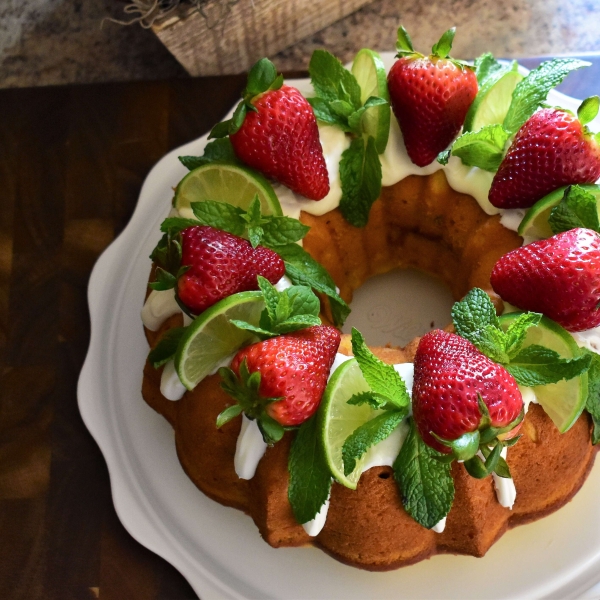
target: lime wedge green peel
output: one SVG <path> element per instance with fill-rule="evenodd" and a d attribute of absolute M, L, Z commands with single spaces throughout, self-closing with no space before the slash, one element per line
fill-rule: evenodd
<path fill-rule="evenodd" d="M 342 450 L 345 440 L 360 426 L 375 416 L 376 411 L 368 405 L 350 405 L 346 402 L 355 394 L 370 390 L 355 359 L 351 359 L 339 366 L 330 378 L 321 403 L 318 414 L 318 429 L 322 445 L 328 465 L 333 476 L 337 482 L 351 489 L 355 489 L 361 474 L 366 454 L 357 461 L 356 467 L 350 475 L 345 476 L 342 455 Z"/>
<path fill-rule="evenodd" d="M 198 316 L 186 330 L 179 344 L 175 357 L 175 368 L 181 382 L 188 390 L 192 390 L 200 381 L 210 374 L 229 357 L 243 346 L 250 343 L 256 339 L 252 333 L 238 328 L 229 321 L 233 319 L 242 320 L 257 326 L 265 303 L 261 291 L 238 293 L 221 300 Z"/>
<path fill-rule="evenodd" d="M 542 386 L 536 386 L 532 388 L 540 404 L 561 433 L 566 432 L 575 422 L 585 407 L 588 391 L 588 375 L 585 373 L 572 379 Z M 562 358 L 571 359 L 581 355 L 581 351 L 570 333 L 553 321 L 544 316 L 537 326 L 528 329 L 524 347 L 534 344 L 542 345 L 557 352 Z M 516 312 L 506 314 L 500 317 L 500 325 L 504 330 L 522 313 Z"/>
<path fill-rule="evenodd" d="M 389 101 L 389 94 L 387 84 L 387 77 L 384 65 L 379 54 L 369 49 L 362 49 L 356 55 L 351 68 L 352 73 L 358 81 L 361 91 L 361 100 L 363 105 L 372 95 Z M 376 150 L 379 154 L 383 153 L 387 144 L 390 128 L 390 106 L 388 104 L 368 108 L 363 117 L 363 126 L 366 134 L 374 137 Z"/>
<path fill-rule="evenodd" d="M 210 163 L 197 168 L 191 171 L 181 180 L 176 189 L 173 204 L 183 218 L 193 218 L 191 203 L 209 200 L 227 203 L 246 210 L 257 194 L 260 202 L 262 215 L 283 215 L 279 201 L 271 185 L 267 179 L 255 171 L 242 166 L 214 163 Z"/>
<path fill-rule="evenodd" d="M 490 84 L 481 88 L 470 108 L 465 119 L 464 127 L 464 131 L 477 131 L 487 125 L 498 124 L 502 124 L 510 106 L 512 98 L 512 94 L 517 84 L 523 79 L 523 75 L 513 70 L 505 73 L 499 80 L 490 82 Z"/>
<path fill-rule="evenodd" d="M 553 208 L 557 206 L 562 200 L 566 186 L 557 189 L 538 201 L 529 209 L 518 228 L 518 234 L 523 237 L 530 239 L 545 239 L 554 235 L 548 223 L 548 219 Z M 600 215 L 600 185 L 594 184 L 580 184 L 580 186 L 595 196 L 599 215 Z"/>

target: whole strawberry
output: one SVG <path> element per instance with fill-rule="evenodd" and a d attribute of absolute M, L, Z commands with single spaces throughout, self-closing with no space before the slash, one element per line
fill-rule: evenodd
<path fill-rule="evenodd" d="M 329 193 L 329 178 L 313 109 L 297 89 L 283 84 L 282 76 L 277 76 L 274 65 L 267 59 L 262 59 L 250 70 L 247 87 L 243 93 L 243 100 L 238 106 L 231 121 L 218 124 L 211 132 L 211 137 L 222 137 L 228 134 L 236 155 L 245 163 L 288 187 L 293 191 L 312 200 L 320 200 Z"/>
<path fill-rule="evenodd" d="M 552 108 L 542 109 L 532 115 L 518 131 L 495 175 L 489 193 L 489 199 L 492 205 L 501 208 L 527 208 L 550 192 L 562 186 L 572 184 L 594 183 L 600 176 L 600 146 L 597 140 L 588 130 L 584 124 L 593 118 L 598 110 L 589 110 L 590 103 L 583 102 L 580 108 L 579 118 L 564 110 Z M 582 112 L 582 107 L 589 107 Z"/>
<path fill-rule="evenodd" d="M 180 300 L 195 314 L 199 314 L 220 300 L 234 293 L 251 290 L 258 290 L 257 276 L 261 275 L 274 284 L 280 280 L 285 271 L 285 266 L 278 254 L 267 248 L 260 246 L 253 248 L 247 240 L 208 226 L 192 226 L 181 231 L 182 260 L 181 265 L 190 267 L 177 280 L 177 293 Z"/>
<path fill-rule="evenodd" d="M 600 326 L 600 235 L 592 230 L 577 228 L 556 235 L 545 240 L 537 241 L 511 251 L 499 259 L 494 267 L 490 278 L 493 289 L 506 301 L 524 310 L 541 312 L 570 331 L 580 331 Z"/>
<path fill-rule="evenodd" d="M 256 419 L 266 443 L 274 443 L 283 436 L 284 427 L 301 425 L 315 413 L 321 401 L 330 371 L 341 339 L 339 331 L 335 327 L 321 325 L 311 327 L 268 339 L 242 349 L 235 356 L 229 369 L 223 367 L 218 371 L 223 380 L 222 387 L 238 403 L 225 409 L 216 421 L 219 427 L 243 411 L 250 419 Z"/>
<path fill-rule="evenodd" d="M 432 49 L 432 55 L 427 57 L 415 52 L 407 32 L 401 27 L 398 32 L 398 59 L 393 65 L 388 76 L 388 85 L 392 108 L 401 128 L 407 152 L 413 163 L 422 167 L 434 161 L 440 152 L 446 149 L 458 134 L 463 124 L 469 108 L 476 96 L 478 89 L 477 78 L 472 69 L 464 64 L 448 57 L 454 36 L 454 29 L 445 32 L 440 40 Z"/>
<path fill-rule="evenodd" d="M 421 337 L 414 360 L 415 369 L 412 400 L 414 421 L 424 442 L 440 452 L 450 453 L 449 447 L 441 443 L 435 436 L 447 441 L 452 441 L 485 427 L 504 428 L 511 425 L 519 416 L 523 408 L 523 400 L 515 380 L 504 367 L 492 361 L 478 350 L 471 342 L 455 334 L 435 330 Z M 506 434 L 505 439 L 515 435 L 518 427 L 511 428 Z M 480 406 L 479 397 L 485 406 Z"/>

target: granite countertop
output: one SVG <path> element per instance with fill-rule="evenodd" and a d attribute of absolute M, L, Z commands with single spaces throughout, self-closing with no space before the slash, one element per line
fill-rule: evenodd
<path fill-rule="evenodd" d="M 356 50 L 366 46 L 381 50 L 394 49 L 396 27 L 402 22 L 410 32 L 417 48 L 429 48 L 446 28 L 456 24 L 458 31 L 454 46 L 454 56 L 471 57 L 488 50 L 499 56 L 508 57 L 600 51 L 598 28 L 600 21 L 600 0 L 529 0 L 525 2 L 489 0 L 436 0 L 425 2 L 417 0 L 376 0 L 357 12 L 272 57 L 281 70 L 297 70 L 305 67 L 313 48 L 324 47 L 348 61 Z M 106 81 L 121 81 L 186 76 L 185 71 L 153 34 L 137 25 L 124 27 L 103 20 L 105 16 L 121 17 L 124 4 L 116 0 L 22 0 L 0 5 L 0 87 L 18 87 Z"/>

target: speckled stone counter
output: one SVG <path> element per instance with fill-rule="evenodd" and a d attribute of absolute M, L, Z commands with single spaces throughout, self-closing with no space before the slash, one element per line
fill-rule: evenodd
<path fill-rule="evenodd" d="M 454 24 L 458 28 L 453 55 L 467 58 L 489 50 L 498 56 L 511 57 L 593 51 L 600 51 L 600 0 L 530 0 L 519 2 L 492 0 L 452 0 L 420 1 L 376 0 L 359 11 L 276 55 L 274 59 L 280 69 L 293 70 L 305 68 L 313 48 L 325 47 L 344 60 L 349 60 L 355 51 L 366 46 L 381 50 L 393 50 L 397 26 L 402 22 L 411 34 L 416 48 L 427 51 L 443 31 Z M 138 26 L 122 27 L 102 20 L 105 16 L 121 17 L 123 4 L 116 0 L 23 0 L 8 2 L 0 0 L 0 87 L 17 87 L 107 81 L 120 81 L 185 76 L 185 71 L 151 32 Z"/>

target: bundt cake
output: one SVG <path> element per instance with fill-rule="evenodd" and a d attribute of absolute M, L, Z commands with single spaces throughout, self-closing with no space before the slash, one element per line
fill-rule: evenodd
<path fill-rule="evenodd" d="M 324 51 L 316 51 L 310 70 L 316 96 L 309 101 L 281 81 L 269 61 L 260 61 L 250 73 L 248 86 L 231 120 L 217 125 L 203 157 L 181 157 L 195 183 L 177 188 L 174 205 L 154 254 L 147 299 L 142 315 L 151 352 L 143 373 L 143 399 L 173 426 L 178 457 L 189 478 L 207 497 L 250 514 L 265 541 L 275 547 L 314 544 L 344 563 L 369 570 L 392 570 L 442 552 L 482 556 L 508 528 L 542 517 L 567 503 L 582 485 L 594 461 L 598 367 L 593 351 L 593 325 L 573 334 L 548 319 L 538 303 L 521 304 L 519 294 L 507 296 L 502 278 L 528 277 L 521 252 L 538 244 L 540 227 L 553 227 L 573 208 L 575 195 L 596 207 L 596 180 L 600 175 L 598 145 L 581 126 L 591 165 L 584 181 L 568 170 L 544 188 L 538 165 L 536 190 L 525 240 L 506 224 L 520 222 L 524 212 L 499 210 L 486 199 L 491 187 L 499 197 L 505 156 L 530 154 L 514 145 L 520 138 L 533 143 L 522 130 L 545 98 L 550 86 L 516 125 L 514 104 L 528 83 L 513 66 L 500 65 L 489 54 L 477 60 L 474 68 L 448 58 L 454 30 L 445 33 L 428 58 L 414 52 L 406 31 L 400 27 L 397 60 L 386 81 L 377 54 L 361 50 L 351 72 Z M 370 277 L 409 266 L 439 277 L 454 295 L 453 323 L 401 347 L 365 347 L 359 332 L 340 336 L 330 324 L 341 326 L 354 292 Z M 342 448 L 333 451 L 326 430 L 342 368 L 352 354 L 361 384 L 350 389 L 343 402 L 367 417 L 352 426 Z M 574 269 L 593 272 L 588 294 L 600 294 L 598 234 L 590 230 L 585 249 L 560 246 L 551 276 L 559 281 L 565 252 L 581 261 Z M 494 85 L 514 79 L 504 113 L 485 123 L 481 108 Z M 226 182 L 225 171 L 249 180 L 252 194 L 244 201 L 242 188 L 215 196 L 215 176 Z M 554 61 L 538 70 L 535 85 L 549 72 L 554 84 L 579 64 Z M 205 358 L 220 331 L 231 351 Z M 241 314 L 228 312 L 233 297 L 245 299 L 256 308 Z M 497 265 L 508 259 L 514 269 L 505 277 Z M 414 464 L 424 469 L 419 484 L 409 472 Z M 198 334 L 214 324 L 215 330 L 194 347 Z M 407 456 L 410 443 L 426 458 Z M 581 228 L 594 229 L 587 221 L 563 229 Z M 362 447 L 352 452 L 349 439 Z"/>

